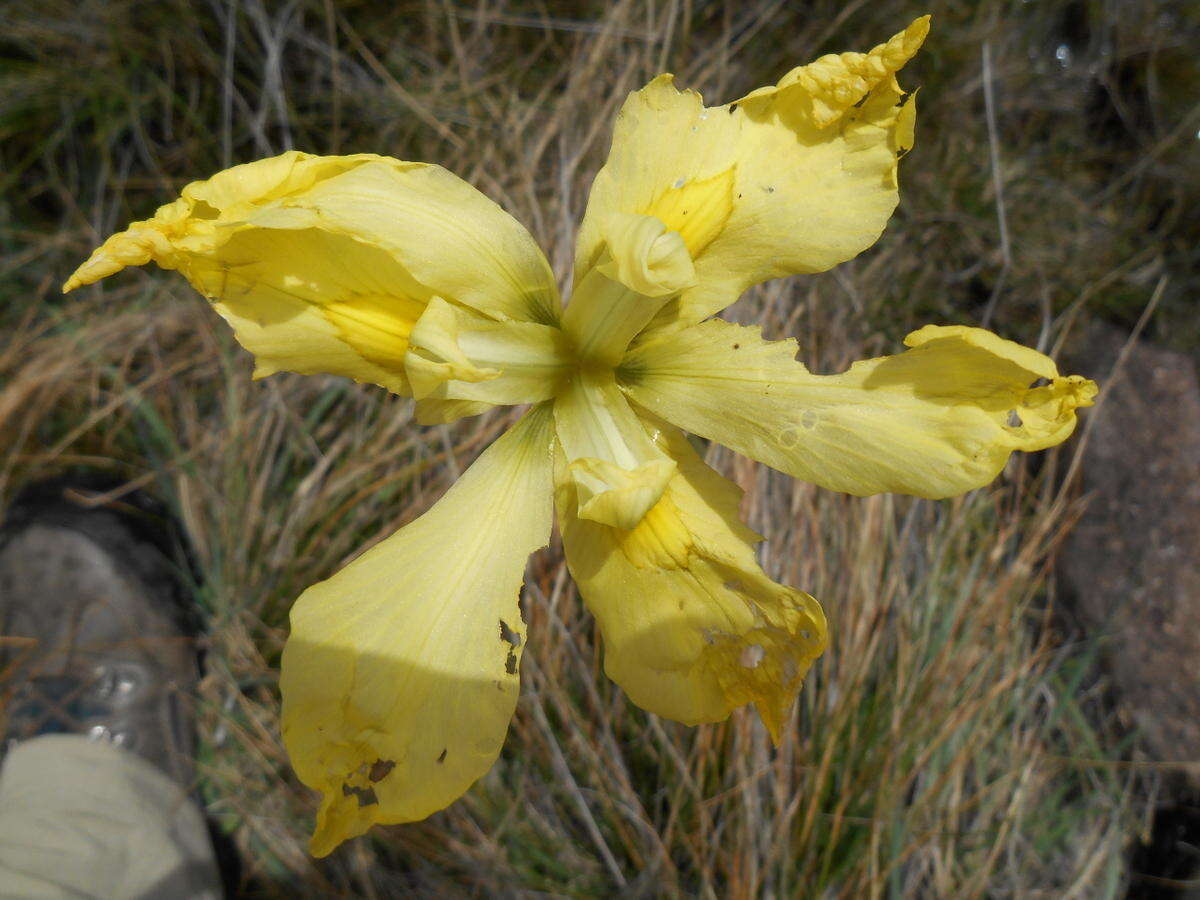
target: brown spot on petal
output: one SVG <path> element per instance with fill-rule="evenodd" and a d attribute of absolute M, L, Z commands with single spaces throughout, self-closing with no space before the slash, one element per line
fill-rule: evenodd
<path fill-rule="evenodd" d="M 373 788 L 364 788 L 354 787 L 347 784 L 342 784 L 342 794 L 347 797 L 351 796 L 355 796 L 357 800 L 359 808 L 371 805 L 378 804 L 378 798 Z"/>
<path fill-rule="evenodd" d="M 395 767 L 395 762 L 391 760 L 387 760 L 377 759 L 371 766 L 368 775 L 368 779 L 374 783 L 383 780 Z"/>

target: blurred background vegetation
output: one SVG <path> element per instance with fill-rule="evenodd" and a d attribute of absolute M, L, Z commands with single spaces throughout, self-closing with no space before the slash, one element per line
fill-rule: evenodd
<path fill-rule="evenodd" d="M 370 544 L 421 513 L 506 423 L 496 415 L 430 430 L 413 425 L 408 402 L 337 379 L 282 375 L 251 384 L 251 359 L 178 276 L 139 270 L 63 299 L 59 284 L 102 238 L 171 199 L 188 180 L 293 147 L 317 153 L 374 152 L 444 164 L 499 202 L 533 231 L 564 283 L 590 180 L 605 156 L 613 114 L 626 93 L 666 69 L 714 103 L 735 98 L 826 52 L 869 49 L 924 12 L 934 13 L 932 36 L 900 81 L 921 89 L 917 147 L 902 163 L 902 205 L 879 245 L 828 274 L 765 285 L 726 314 L 799 339 L 804 361 L 816 371 L 839 371 L 855 358 L 895 351 L 906 332 L 927 322 L 986 324 L 1007 336 L 1055 352 L 1089 318 L 1130 326 L 1164 285 L 1147 333 L 1188 353 L 1200 348 L 1193 297 L 1200 261 L 1198 6 L 1130 0 L 936 2 L 631 0 L 555 3 L 520 0 L 155 0 L 8 0 L 0 11 L 0 501 L 34 479 L 80 468 L 105 471 L 124 484 L 157 495 L 183 525 L 206 627 L 198 787 L 212 819 L 238 853 L 237 890 L 245 896 L 395 895 L 1113 897 L 1171 885 L 1129 862 L 1150 831 L 1154 777 L 1124 763 L 1135 739 L 1113 725 L 1094 651 L 1057 612 L 1050 561 L 1079 504 L 1065 482 L 1073 448 L 1014 463 L 994 487 L 941 504 L 888 496 L 860 500 L 816 490 L 711 447 L 707 459 L 747 490 L 744 513 L 762 535 L 767 572 L 817 595 L 831 616 L 833 643 L 807 684 L 784 744 L 774 751 L 751 713 L 693 730 L 644 714 L 603 678 L 601 648 L 554 545 L 533 559 L 523 607 L 530 630 L 522 697 L 501 761 L 461 802 L 421 823 L 378 829 L 317 863 L 304 850 L 315 798 L 293 779 L 279 740 L 276 671 L 290 600 Z"/>

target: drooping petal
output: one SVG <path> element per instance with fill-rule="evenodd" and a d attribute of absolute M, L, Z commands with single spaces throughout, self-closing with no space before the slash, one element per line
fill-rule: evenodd
<path fill-rule="evenodd" d="M 593 185 L 576 252 L 577 283 L 597 264 L 603 243 L 602 224 L 615 213 L 654 215 L 681 235 L 695 261 L 696 282 L 659 316 L 666 321 L 697 322 L 733 302 L 748 287 L 769 278 L 822 271 L 851 258 L 875 242 L 897 203 L 897 159 L 912 146 L 916 104 L 899 87 L 894 74 L 918 51 L 929 29 L 927 16 L 869 52 L 828 55 L 788 73 L 776 86 L 761 88 L 732 104 L 705 108 L 699 93 L 677 90 L 670 75 L 662 75 L 628 98 L 616 121 L 610 156 Z"/>
<path fill-rule="evenodd" d="M 936 499 L 956 495 L 993 481 L 1013 450 L 1036 451 L 1065 441 L 1075 427 L 1075 409 L 1092 405 L 1096 384 L 1079 376 L 1060 376 L 1052 359 L 979 328 L 928 326 L 906 337 L 907 353 L 857 362 L 842 375 L 816 376 L 795 360 L 796 341 L 764 342 L 759 329 L 713 320 L 650 340 L 632 350 L 621 370 L 622 383 L 634 401 L 674 424 L 801 479 L 856 495 L 895 492 Z"/>
<path fill-rule="evenodd" d="M 406 394 L 409 389 L 403 363 L 409 334 L 431 297 L 439 296 L 498 320 L 554 322 L 558 314 L 557 293 L 548 264 L 527 232 L 489 199 L 443 168 L 372 155 L 322 157 L 294 152 L 236 167 L 185 187 L 180 198 L 104 242 L 65 284 L 64 291 L 93 282 L 129 266 L 151 262 L 181 272 L 231 324 L 240 343 L 257 356 L 256 378 L 283 370 L 344 375 Z"/>
<path fill-rule="evenodd" d="M 633 530 L 618 529 L 579 517 L 575 489 L 558 460 L 556 502 L 568 563 L 586 604 L 596 618 L 603 638 L 605 671 L 641 708 L 689 725 L 724 720 L 733 709 L 753 701 L 776 744 L 780 739 L 782 726 L 807 670 L 826 646 L 826 622 L 819 604 L 809 595 L 773 582 L 758 566 L 752 544 L 760 539 L 738 519 L 739 489 L 706 466 L 677 431 L 667 428 L 654 431 L 679 468 L 662 497 Z"/>
<path fill-rule="evenodd" d="M 611 372 L 582 369 L 573 375 L 554 404 L 556 434 L 564 454 L 566 475 L 571 481 L 577 494 L 577 514 L 590 520 L 621 528 L 634 528 L 658 501 L 675 471 L 675 463 L 657 444 L 618 388 Z"/>
<path fill-rule="evenodd" d="M 323 794 L 311 851 L 319 857 L 374 824 L 417 821 L 450 804 L 491 767 L 500 750 L 517 700 L 520 658 L 525 635 L 517 600 L 528 554 L 547 543 L 552 517 L 551 478 L 552 416 L 543 404 L 493 444 L 426 514 L 362 555 L 331 578 L 308 589 L 291 609 L 291 635 L 284 651 L 281 680 L 284 741 L 299 779 Z"/>

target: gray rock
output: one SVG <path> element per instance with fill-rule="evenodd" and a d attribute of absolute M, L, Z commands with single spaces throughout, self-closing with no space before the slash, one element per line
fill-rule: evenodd
<path fill-rule="evenodd" d="M 1194 363 L 1188 356 L 1141 343 L 1133 347 L 1117 380 L 1105 381 L 1127 336 L 1109 326 L 1090 327 L 1074 360 L 1075 369 L 1101 382 L 1103 404 L 1082 414 L 1095 419 L 1084 453 L 1081 487 L 1091 502 L 1066 543 L 1059 561 L 1059 576 L 1079 622 L 1091 636 L 1107 636 L 1105 663 L 1113 683 L 1120 716 L 1140 733 L 1142 747 L 1154 761 L 1193 763 L 1183 769 L 1191 785 L 1200 788 L 1200 388 Z"/>

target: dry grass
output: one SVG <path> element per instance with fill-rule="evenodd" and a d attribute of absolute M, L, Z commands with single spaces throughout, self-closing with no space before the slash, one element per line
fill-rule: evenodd
<path fill-rule="evenodd" d="M 802 11 L 775 0 L 730 4 L 636 0 L 610 4 L 294 2 L 51 2 L 1 15 L 0 134 L 4 346 L 0 347 L 0 494 L 57 470 L 104 468 L 166 500 L 192 543 L 209 633 L 202 697 L 201 785 L 210 813 L 241 849 L 246 894 L 462 895 L 931 896 L 1118 896 L 1133 822 L 1128 783 L 1102 762 L 1113 756 L 1083 712 L 1094 703 L 1088 648 L 1060 643 L 1047 596 L 1047 564 L 1073 510 L 1054 478 L 1067 458 L 1015 463 L 996 487 L 950 502 L 849 498 L 810 488 L 712 447 L 708 459 L 746 489 L 745 515 L 768 539 L 762 558 L 769 573 L 818 595 L 832 618 L 834 642 L 807 685 L 785 743 L 775 751 L 751 715 L 691 730 L 640 712 L 603 678 L 599 645 L 555 546 L 533 558 L 523 607 L 530 632 L 520 704 L 500 763 L 458 804 L 420 824 L 376 830 L 318 865 L 303 851 L 314 799 L 292 779 L 278 736 L 276 672 L 289 603 L 301 590 L 423 511 L 506 423 L 499 415 L 429 430 L 411 424 L 407 402 L 335 379 L 278 376 L 251 384 L 249 360 L 198 298 L 173 276 L 137 272 L 63 301 L 56 286 L 100 237 L 165 200 L 186 180 L 293 145 L 317 152 L 371 151 L 440 162 L 479 186 L 529 226 L 564 280 L 590 177 L 604 155 L 612 115 L 624 94 L 664 68 L 714 99 L 736 96 L 822 51 L 874 44 L 923 11 L 887 4 L 817 2 Z M 930 318 L 971 323 L 988 314 L 1008 334 L 1049 348 L 1080 308 L 1135 315 L 1163 271 L 1177 273 L 1162 309 L 1168 323 L 1195 266 L 1195 245 L 1178 238 L 1196 182 L 1164 175 L 1197 111 L 1151 97 L 1161 120 L 1133 117 L 1125 148 L 1095 90 L 1124 112 L 1129 71 L 1150 78 L 1185 48 L 1178 23 L 1135 28 L 1086 5 L 983 4 L 969 12 L 935 2 L 935 33 L 905 83 L 923 85 L 920 143 L 905 163 L 902 210 L 879 246 L 826 276 L 768 285 L 729 312 L 800 340 L 805 361 L 821 372 L 894 348 L 908 328 Z M 1074 69 L 1054 60 L 1060 43 L 1075 49 Z"/>

